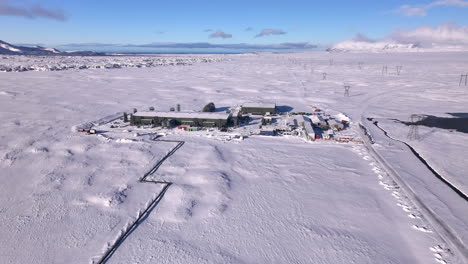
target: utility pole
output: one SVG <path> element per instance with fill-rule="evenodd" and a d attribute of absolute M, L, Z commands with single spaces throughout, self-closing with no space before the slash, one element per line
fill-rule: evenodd
<path fill-rule="evenodd" d="M 382 71 L 382 75 L 383 75 L 388 73 L 388 68 L 385 64 L 385 66 L 383 66 Z"/>
<path fill-rule="evenodd" d="M 351 85 L 345 85 L 344 88 L 344 97 L 349 97 L 350 95 L 350 93 L 349 92 L 351 87 L 349 86 Z"/>
<path fill-rule="evenodd" d="M 402 68 L 401 64 L 400 66 L 396 66 L 397 75 L 400 75 Z"/>
<path fill-rule="evenodd" d="M 459 87 L 460 86 L 461 86 L 464 79 L 464 85 L 467 86 L 468 84 L 468 74 L 462 74 L 460 77 Z"/>

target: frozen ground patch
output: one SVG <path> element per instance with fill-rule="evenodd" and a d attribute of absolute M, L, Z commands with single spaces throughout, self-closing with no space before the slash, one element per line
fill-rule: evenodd
<path fill-rule="evenodd" d="M 428 249 L 431 245 L 432 239 L 412 229 L 411 219 L 394 204 L 393 197 L 379 190 L 377 178 L 367 163 L 345 147 L 331 145 L 321 146 L 268 139 L 251 139 L 240 144 L 203 140 L 192 141 L 188 139 L 182 150 L 164 168 L 170 171 L 170 166 L 178 163 L 188 170 L 160 176 L 175 181 L 165 198 L 155 210 L 148 221 L 139 227 L 114 256 L 111 263 L 148 263 L 161 262 L 182 263 L 194 262 L 201 263 L 223 262 L 234 263 L 264 263 L 268 262 L 291 263 L 341 263 L 345 262 L 368 263 L 392 263 L 397 260 L 402 263 L 423 263 L 432 259 Z M 197 150 L 197 158 L 189 155 Z M 335 155 L 345 158 L 337 161 Z"/>
<path fill-rule="evenodd" d="M 136 137 L 125 137 L 124 143 L 100 136 L 79 136 L 71 132 L 74 125 L 133 108 L 144 109 L 153 106 L 166 111 L 180 102 L 182 109 L 199 110 L 210 100 L 220 107 L 251 101 L 273 101 L 297 111 L 310 111 L 310 104 L 325 109 L 336 109 L 355 120 L 370 116 L 405 120 L 413 113 L 441 116 L 446 112 L 464 112 L 468 99 L 465 87 L 458 86 L 459 72 L 466 72 L 466 54 L 331 54 L 316 52 L 308 54 L 268 54 L 228 55 L 230 60 L 177 67 L 129 68 L 118 70 L 101 70 L 1 73 L 0 116 L 4 125 L 0 133 L 0 176 L 4 194 L 0 198 L 0 245 L 0 255 L 10 261 L 46 263 L 86 262 L 105 251 L 108 242 L 114 241 L 124 225 L 139 214 L 134 208 L 143 208 L 158 189 L 133 182 L 157 160 L 157 153 L 167 153 L 167 145 L 154 150 Z M 160 205 L 123 245 L 112 260 L 116 263 L 190 263 L 232 262 L 359 263 L 457 263 L 444 243 L 438 240 L 437 234 L 417 231 L 412 226 L 431 228 L 418 211 L 366 151 L 328 144 L 324 146 L 287 141 L 250 140 L 237 144 L 208 140 L 195 137 L 161 168 L 160 179 L 175 182 Z M 421 128 L 423 139 L 413 145 L 439 171 L 463 184 L 467 163 L 463 162 L 466 134 Z M 390 158 L 395 166 L 407 170 L 403 150 L 398 149 Z M 448 217 L 456 232 L 466 230 L 466 217 Z M 438 190 L 428 190 L 432 196 L 424 195 L 437 210 L 443 208 Z M 408 131 L 397 126 L 387 128 L 399 138 L 405 138 Z M 350 97 L 343 97 L 344 83 L 351 84 Z M 395 147 L 393 143 L 384 142 L 377 146 L 384 150 Z M 411 183 L 421 187 L 422 179 L 415 173 Z M 428 249 L 438 245 L 445 251 L 433 253 Z M 400 75 L 396 74 L 395 65 L 404 65 Z M 383 66 L 388 66 L 388 73 L 382 74 Z"/>

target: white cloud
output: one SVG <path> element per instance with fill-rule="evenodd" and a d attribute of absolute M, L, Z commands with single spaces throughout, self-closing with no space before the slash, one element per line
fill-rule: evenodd
<path fill-rule="evenodd" d="M 414 29 L 397 31 L 381 39 L 372 39 L 360 34 L 356 35 L 353 39 L 344 41 L 336 44 L 331 47 L 331 49 L 344 50 L 375 50 L 396 49 L 407 50 L 416 48 L 420 48 L 426 50 L 440 51 L 445 50 L 468 50 L 468 26 L 459 26 L 453 23 L 448 23 L 446 24 L 442 24 L 435 27 L 427 26 L 421 26 Z"/>
<path fill-rule="evenodd" d="M 397 9 L 396 8 L 396 12 L 406 16 L 427 16 L 429 10 L 435 7 L 440 6 L 447 6 L 464 7 L 468 7 L 468 1 L 458 0 L 438 0 L 440 1 L 435 1 L 425 5 L 414 6 L 408 5 L 403 5 Z"/>
<path fill-rule="evenodd" d="M 425 16 L 427 15 L 427 11 L 425 7 L 413 7 L 408 5 L 404 5 L 402 6 L 396 10 L 397 12 L 406 16 Z"/>
<path fill-rule="evenodd" d="M 458 0 L 440 0 L 438 1 L 433 2 L 427 5 L 430 7 L 439 6 L 453 6 L 464 7 L 468 7 L 468 1 Z"/>
<path fill-rule="evenodd" d="M 18 7 L 10 4 L 10 1 L 6 0 L 0 0 L 0 16 L 16 16 L 28 18 L 32 19 L 37 18 L 45 18 L 62 21 L 66 21 L 67 17 L 63 10 L 57 9 L 51 9 L 45 8 L 38 4 L 33 5 L 30 7 Z"/>
<path fill-rule="evenodd" d="M 422 47 L 445 46 L 468 46 L 468 26 L 459 26 L 452 23 L 442 24 L 436 27 L 422 26 L 412 30 L 406 30 L 398 31 L 390 35 L 389 38 L 396 41 L 404 43 L 419 43 Z"/>
<path fill-rule="evenodd" d="M 282 30 L 278 29 L 264 29 L 254 37 L 260 37 L 272 35 L 283 35 L 287 33 Z"/>
<path fill-rule="evenodd" d="M 228 38 L 232 38 L 232 34 L 228 34 L 222 31 L 217 31 L 215 32 L 211 34 L 210 33 L 210 38 L 221 38 L 225 39 Z"/>

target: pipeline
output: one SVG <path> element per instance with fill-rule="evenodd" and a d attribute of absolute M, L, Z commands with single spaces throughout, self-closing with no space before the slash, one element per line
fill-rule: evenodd
<path fill-rule="evenodd" d="M 153 137 L 152 141 L 167 142 L 179 143 L 172 149 L 160 160 L 138 181 L 142 183 L 163 184 L 164 186 L 160 193 L 150 202 L 143 212 L 140 212 L 136 220 L 129 226 L 125 229 L 112 245 L 107 250 L 99 260 L 99 261 L 92 263 L 100 264 L 108 263 L 107 262 L 117 250 L 120 246 L 131 234 L 150 214 L 152 211 L 159 203 L 162 199 L 169 188 L 173 183 L 169 182 L 150 180 L 147 179 L 149 176 L 154 175 L 161 165 L 171 156 L 179 149 L 184 145 L 184 141 L 161 140 L 157 140 Z"/>

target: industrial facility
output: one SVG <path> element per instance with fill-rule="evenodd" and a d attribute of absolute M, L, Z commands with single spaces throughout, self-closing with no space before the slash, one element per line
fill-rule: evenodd
<path fill-rule="evenodd" d="M 349 127 L 349 119 L 343 113 L 332 117 L 316 107 L 310 106 L 313 111 L 309 112 L 277 112 L 275 103 L 246 103 L 229 107 L 216 108 L 213 102 L 210 102 L 199 111 L 181 111 L 180 103 L 174 107 L 170 107 L 170 111 L 155 111 L 155 107 L 148 107 L 149 111 L 139 111 L 134 108 L 132 114 L 123 113 L 123 118 L 114 121 L 110 127 L 102 129 L 115 129 L 133 126 L 143 130 L 154 127 L 156 131 L 164 131 L 164 133 L 180 133 L 184 131 L 192 133 L 214 133 L 220 138 L 231 136 L 239 138 L 243 138 L 255 135 L 262 136 L 284 136 L 301 137 L 308 141 L 314 141 L 318 139 L 331 140 L 342 142 L 347 142 L 353 139 L 349 132 L 339 133 Z M 97 132 L 88 128 L 80 129 L 91 134 Z"/>
<path fill-rule="evenodd" d="M 155 127 L 173 127 L 181 125 L 197 127 L 215 127 L 220 128 L 229 126 L 231 123 L 231 114 L 223 112 L 177 112 L 173 111 L 167 112 L 161 112 L 149 111 L 147 112 L 137 112 L 131 115 L 130 120 L 130 125 L 139 126 L 145 125 Z"/>
<path fill-rule="evenodd" d="M 271 114 L 276 114 L 276 105 L 273 103 L 254 103 L 248 102 L 250 103 L 246 103 L 242 104 L 241 112 L 248 114 L 257 115 L 264 115 L 268 113 Z"/>

